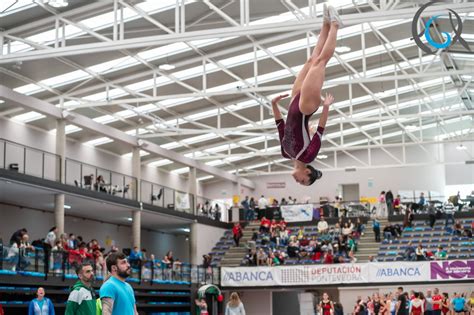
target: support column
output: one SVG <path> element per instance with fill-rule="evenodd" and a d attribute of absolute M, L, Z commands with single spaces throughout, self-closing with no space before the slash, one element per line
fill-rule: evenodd
<path fill-rule="evenodd" d="M 132 151 L 132 176 L 136 178 L 136 182 L 131 186 L 133 186 L 133 190 L 137 197 L 137 199 L 140 203 L 140 209 L 134 210 L 132 214 L 132 247 L 136 246 L 141 250 L 141 194 L 140 190 L 141 172 L 141 168 L 140 147 L 134 147 Z"/>
<path fill-rule="evenodd" d="M 66 123 L 64 119 L 58 119 L 57 121 L 56 134 L 56 154 L 60 156 L 60 161 L 58 161 L 58 165 L 57 168 L 60 173 L 60 174 L 59 178 L 61 183 L 65 183 L 66 182 L 65 173 L 65 156 L 66 140 L 66 136 L 65 127 Z"/>
<path fill-rule="evenodd" d="M 140 250 L 141 248 L 141 211 L 139 210 L 134 210 L 132 220 L 133 218 L 132 225 L 132 247 L 133 247 L 137 246 Z"/>
<path fill-rule="evenodd" d="M 195 221 L 190 225 L 189 246 L 189 255 L 190 261 L 192 265 L 197 265 L 201 264 L 200 258 L 198 257 L 197 256 L 198 236 L 198 230 L 197 225 L 198 225 L 197 221 Z"/>
<path fill-rule="evenodd" d="M 55 213 L 54 211 L 55 217 L 55 226 L 57 227 L 58 231 L 58 236 L 64 233 L 64 219 L 65 215 L 64 213 L 65 195 L 63 194 L 55 194 L 54 197 L 54 203 Z"/>
<path fill-rule="evenodd" d="M 242 198 L 241 194 L 242 186 L 240 180 L 238 180 L 238 182 L 233 184 L 233 194 L 232 198 L 234 196 L 238 196 L 240 201 Z"/>
<path fill-rule="evenodd" d="M 196 168 L 192 167 L 191 167 L 189 172 L 188 191 L 190 195 L 191 209 L 191 213 L 196 214 L 196 210 L 197 192 L 197 185 L 196 172 Z"/>

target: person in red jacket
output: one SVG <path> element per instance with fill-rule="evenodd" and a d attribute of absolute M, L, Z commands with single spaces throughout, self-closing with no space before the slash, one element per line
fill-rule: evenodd
<path fill-rule="evenodd" d="M 240 225 L 240 223 L 235 223 L 232 230 L 234 242 L 235 242 L 236 247 L 239 247 L 239 243 L 240 239 L 241 238 L 243 233 L 242 232 L 242 228 Z"/>
<path fill-rule="evenodd" d="M 271 221 L 264 216 L 263 216 L 261 220 L 260 229 L 260 233 L 268 233 L 270 231 Z"/>

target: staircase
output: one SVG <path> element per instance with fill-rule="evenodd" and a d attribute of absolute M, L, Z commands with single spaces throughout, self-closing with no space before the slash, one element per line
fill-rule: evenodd
<path fill-rule="evenodd" d="M 248 250 L 247 246 L 252 237 L 253 231 L 251 230 L 256 229 L 257 232 L 261 223 L 258 221 L 253 221 L 246 226 L 243 230 L 243 235 L 240 241 L 239 247 L 233 246 L 226 252 L 220 263 L 220 267 L 238 267 L 241 263 L 246 254 L 247 254 Z"/>
<path fill-rule="evenodd" d="M 369 220 L 366 225 L 366 228 L 364 234 L 358 241 L 356 256 L 358 260 L 357 262 L 368 262 L 369 255 L 375 257 L 378 255 L 380 244 L 379 242 L 375 242 L 375 234 L 373 231 L 373 220 Z M 381 230 L 381 238 L 383 238 L 382 233 L 383 227 L 388 224 L 388 219 L 384 218 L 385 219 L 379 219 Z"/>

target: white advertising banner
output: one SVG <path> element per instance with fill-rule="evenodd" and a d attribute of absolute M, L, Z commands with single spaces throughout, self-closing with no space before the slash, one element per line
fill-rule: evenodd
<path fill-rule="evenodd" d="M 221 285 L 225 287 L 247 287 L 270 286 L 290 286 L 339 284 L 387 283 L 422 282 L 432 281 L 461 280 L 474 281 L 474 260 L 452 260 L 450 261 L 440 261 L 373 263 L 347 264 L 289 266 L 263 267 L 251 267 L 221 268 Z"/>
<path fill-rule="evenodd" d="M 180 210 L 189 210 L 191 209 L 190 202 L 189 194 L 176 191 L 175 194 L 175 209 Z"/>
<path fill-rule="evenodd" d="M 332 265 L 313 265 L 291 266 L 261 267 L 245 267 L 231 268 L 221 267 L 221 285 L 226 286 L 233 287 L 237 286 L 241 287 L 250 286 L 281 286 L 304 285 L 318 285 L 340 283 L 359 283 L 368 281 L 368 271 L 367 264 L 336 264 Z"/>
<path fill-rule="evenodd" d="M 299 205 L 285 205 L 280 207 L 282 217 L 288 222 L 294 222 L 311 221 L 313 218 L 313 204 L 301 204 Z"/>

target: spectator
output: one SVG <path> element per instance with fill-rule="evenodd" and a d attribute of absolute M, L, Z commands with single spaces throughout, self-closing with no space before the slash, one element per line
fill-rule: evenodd
<path fill-rule="evenodd" d="M 102 314 L 106 315 L 127 314 L 138 314 L 136 307 L 136 302 L 133 288 L 125 281 L 131 275 L 131 267 L 123 253 L 115 253 L 108 256 L 106 260 L 107 269 L 111 276 L 100 288 L 100 297 L 102 304 Z"/>
<path fill-rule="evenodd" d="M 257 266 L 257 256 L 256 249 L 254 248 L 249 250 L 247 254 L 244 259 L 250 267 L 251 266 Z"/>
<path fill-rule="evenodd" d="M 412 300 L 409 307 L 409 315 L 420 315 L 424 314 L 424 305 L 422 301 L 420 300 L 420 296 L 419 292 L 415 292 L 414 295 L 414 299 L 412 299 Z"/>
<path fill-rule="evenodd" d="M 248 221 L 252 221 L 254 217 L 253 212 L 250 208 L 249 198 L 247 195 L 244 200 L 241 203 L 243 209 L 245 214 L 245 220 Z"/>
<path fill-rule="evenodd" d="M 240 223 L 235 223 L 232 230 L 234 242 L 236 247 L 239 247 L 239 242 L 243 234 L 242 229 L 242 228 L 240 225 Z"/>
<path fill-rule="evenodd" d="M 199 309 L 199 314 L 204 315 L 209 315 L 208 310 L 208 306 L 206 301 L 205 298 L 199 298 L 201 299 L 196 299 L 195 302 L 196 305 Z"/>
<path fill-rule="evenodd" d="M 380 218 L 384 218 L 387 217 L 387 208 L 385 192 L 386 191 L 382 191 L 379 197 L 378 202 L 379 202 L 376 216 Z"/>
<path fill-rule="evenodd" d="M 354 251 L 350 250 L 348 255 L 349 257 L 349 262 L 351 263 L 355 263 L 357 262 L 357 258 L 355 256 Z"/>
<path fill-rule="evenodd" d="M 398 196 L 396 197 L 393 203 L 393 207 L 394 211 L 396 214 L 400 214 L 400 210 L 401 200 L 400 195 L 396 195 Z"/>
<path fill-rule="evenodd" d="M 444 206 L 443 205 L 445 216 L 446 214 L 445 227 L 446 229 L 448 226 L 449 221 L 453 221 L 452 222 L 453 225 L 455 223 L 454 216 L 455 209 L 453 204 L 449 202 L 446 202 Z"/>
<path fill-rule="evenodd" d="M 141 263 L 144 259 L 143 258 L 143 254 L 139 249 L 137 246 L 134 246 L 132 251 L 130 252 L 129 259 L 131 267 L 134 268 L 139 269 L 141 265 Z"/>
<path fill-rule="evenodd" d="M 257 252 L 257 265 L 260 266 L 265 265 L 267 264 L 267 260 L 268 256 L 267 255 L 263 249 L 264 248 L 259 248 Z"/>
<path fill-rule="evenodd" d="M 436 210 L 433 203 L 430 203 L 428 207 L 429 223 L 430 227 L 433 228 L 436 222 Z"/>
<path fill-rule="evenodd" d="M 78 245 L 78 240 L 77 240 L 75 235 L 71 233 L 69 236 L 67 243 L 67 249 L 71 249 L 73 250 L 77 249 Z"/>
<path fill-rule="evenodd" d="M 425 314 L 428 315 L 433 315 L 433 302 L 431 289 L 428 289 L 426 293 L 425 300 Z"/>
<path fill-rule="evenodd" d="M 220 221 L 221 217 L 221 209 L 218 203 L 215 204 L 213 219 L 217 221 Z"/>
<path fill-rule="evenodd" d="M 45 243 L 49 245 L 50 247 L 51 248 L 55 246 L 57 237 L 58 230 L 56 227 L 52 227 L 49 231 L 45 239 Z"/>
<path fill-rule="evenodd" d="M 21 241 L 23 237 L 23 235 L 27 234 L 29 232 L 25 229 L 27 228 L 23 228 L 19 230 L 18 230 L 12 234 L 9 245 L 13 245 L 15 243 L 19 246 Z"/>
<path fill-rule="evenodd" d="M 414 261 L 416 258 L 416 253 L 415 255 L 416 250 L 412 244 L 412 243 L 410 240 L 403 254 L 404 261 L 405 260 L 410 261 Z"/>
<path fill-rule="evenodd" d="M 375 236 L 375 240 L 376 242 L 380 242 L 381 241 L 380 236 L 380 222 L 376 219 L 378 218 L 374 218 L 373 223 L 373 229 Z"/>
<path fill-rule="evenodd" d="M 277 245 L 282 245 L 286 246 L 288 244 L 289 236 L 288 229 L 287 231 L 286 227 L 284 228 L 280 228 L 279 235 L 279 244 Z"/>
<path fill-rule="evenodd" d="M 288 204 L 287 200 L 283 197 L 280 202 L 280 205 L 288 205 Z"/>
<path fill-rule="evenodd" d="M 257 207 L 255 199 L 252 197 L 251 197 L 249 202 L 249 206 L 252 211 L 253 215 L 253 219 L 255 219 L 255 215 L 256 205 Z"/>
<path fill-rule="evenodd" d="M 342 229 L 342 235 L 347 237 L 347 236 L 352 234 L 353 232 L 353 227 L 352 223 L 350 226 L 348 222 L 346 222 L 345 224 L 344 222 L 344 227 Z"/>
<path fill-rule="evenodd" d="M 293 199 L 290 195 L 288 198 L 288 204 L 290 205 L 294 205 L 296 201 L 297 200 Z"/>
<path fill-rule="evenodd" d="M 88 263 L 83 263 L 76 269 L 76 273 L 79 279 L 74 285 L 71 290 L 66 305 L 65 315 L 96 315 L 96 295 L 92 285 L 94 278 L 94 273 L 92 265 Z"/>
<path fill-rule="evenodd" d="M 258 201 L 258 206 L 259 210 L 262 210 L 267 208 L 268 204 L 267 198 L 266 200 L 263 194 L 260 199 Z"/>
<path fill-rule="evenodd" d="M 261 220 L 260 227 L 260 233 L 269 233 L 271 223 L 269 219 L 267 219 L 264 215 Z"/>
<path fill-rule="evenodd" d="M 272 205 L 272 207 L 278 207 L 279 206 L 278 201 L 277 199 L 273 198 Z"/>
<path fill-rule="evenodd" d="M 390 191 L 392 190 L 388 190 L 385 196 L 387 208 L 388 210 L 388 214 L 393 214 L 393 207 L 394 197 L 392 192 Z"/>
<path fill-rule="evenodd" d="M 334 214 L 336 218 L 339 217 L 339 214 L 341 207 L 339 196 L 335 196 L 335 201 L 334 206 L 335 212 Z"/>
<path fill-rule="evenodd" d="M 343 307 L 341 303 L 334 303 L 334 315 L 344 315 Z"/>
<path fill-rule="evenodd" d="M 323 263 L 326 264 L 333 264 L 334 262 L 334 258 L 333 254 L 331 250 L 328 250 L 324 253 L 323 258 Z"/>
<path fill-rule="evenodd" d="M 325 220 L 324 217 L 321 217 L 319 221 L 317 226 L 318 230 L 318 233 L 323 234 L 328 233 L 328 228 L 329 230 L 328 224 Z"/>
<path fill-rule="evenodd" d="M 456 221 L 453 227 L 453 234 L 459 236 L 461 236 L 463 232 L 463 226 L 460 221 L 461 220 L 456 220 Z"/>
<path fill-rule="evenodd" d="M 329 299 L 329 295 L 325 292 L 323 294 L 322 300 L 319 302 L 318 307 L 318 311 L 320 315 L 333 315 L 334 311 L 334 306 L 333 302 Z"/>
<path fill-rule="evenodd" d="M 355 228 L 358 235 L 356 236 L 359 237 L 364 235 L 365 227 L 365 226 L 361 221 L 360 217 L 358 217 L 356 223 Z"/>
<path fill-rule="evenodd" d="M 355 306 L 354 309 L 353 315 L 364 315 L 368 314 L 367 307 L 363 300 L 360 297 L 357 301 Z"/>
<path fill-rule="evenodd" d="M 206 254 L 202 256 L 203 258 L 203 268 L 205 269 L 210 267 L 211 265 L 212 259 L 211 255 L 208 255 Z"/>
<path fill-rule="evenodd" d="M 230 296 L 230 299 L 226 306 L 225 315 L 244 315 L 246 314 L 244 306 L 240 299 L 238 294 L 236 292 L 232 292 Z"/>
<path fill-rule="evenodd" d="M 295 258 L 299 256 L 299 243 L 296 239 L 295 236 L 291 236 L 290 239 L 289 243 L 287 247 L 287 253 L 290 258 Z"/>
<path fill-rule="evenodd" d="M 418 261 L 422 261 L 426 260 L 425 251 L 421 243 L 417 247 L 415 254 L 416 254 L 416 260 Z"/>
<path fill-rule="evenodd" d="M 425 199 L 423 191 L 422 193 L 421 191 L 418 203 L 419 209 L 422 210 L 425 204 Z"/>
<path fill-rule="evenodd" d="M 174 261 L 174 259 L 172 251 L 168 251 L 166 255 L 164 257 L 162 261 L 163 265 L 168 268 L 172 268 Z"/>
<path fill-rule="evenodd" d="M 33 299 L 29 304 L 28 313 L 28 315 L 55 315 L 55 310 L 53 304 L 50 299 L 45 297 L 45 292 L 44 288 L 40 287 L 39 287 L 36 292 L 37 298 Z"/>
<path fill-rule="evenodd" d="M 375 257 L 371 255 L 372 256 L 368 256 L 368 261 L 371 262 L 378 262 L 378 261 Z"/>

